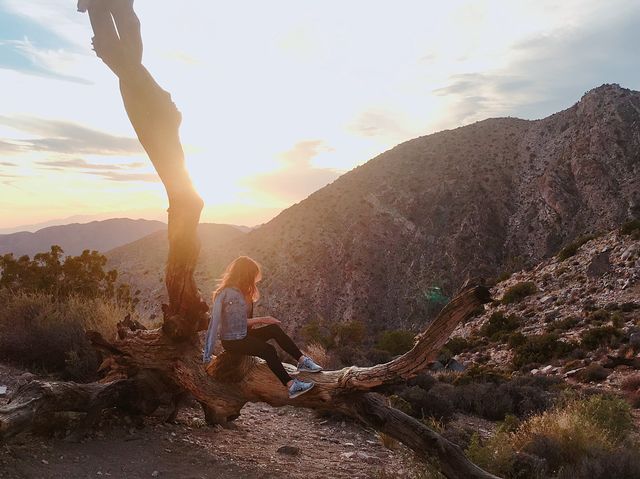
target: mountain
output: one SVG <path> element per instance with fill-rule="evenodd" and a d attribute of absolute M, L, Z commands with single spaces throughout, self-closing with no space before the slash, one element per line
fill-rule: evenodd
<path fill-rule="evenodd" d="M 41 229 L 35 232 L 22 232 L 0 235 L 0 254 L 11 253 L 15 256 L 28 255 L 32 256 L 37 253 L 48 251 L 52 245 L 60 245 L 67 255 L 77 255 L 86 249 L 104 252 L 136 240 L 151 233 L 166 229 L 166 224 L 159 221 L 153 221 L 140 219 L 136 220 L 124 218 L 119 218 L 80 224 L 76 223 L 62 226 L 54 226 Z"/>
<path fill-rule="evenodd" d="M 610 230 L 640 211 L 640 93 L 612 85 L 604 85 L 585 94 L 575 106 L 544 119 L 532 121 L 510 118 L 490 119 L 456 129 L 439 132 L 403 143 L 344 175 L 259 228 L 202 253 L 198 278 L 202 291 L 210 291 L 224 264 L 239 254 L 248 254 L 264 264 L 263 297 L 257 310 L 280 317 L 291 332 L 310 319 L 321 317 L 331 321 L 362 320 L 373 330 L 397 328 L 419 329 L 438 309 L 430 300 L 434 285 L 450 296 L 468 275 L 494 276 L 506 269 L 532 265 L 556 253 L 564 245 L 585 233 Z M 138 248 L 146 255 L 149 248 Z"/>

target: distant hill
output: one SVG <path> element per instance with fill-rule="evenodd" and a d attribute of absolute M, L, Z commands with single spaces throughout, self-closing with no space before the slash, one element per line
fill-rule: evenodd
<path fill-rule="evenodd" d="M 37 253 L 47 251 L 55 244 L 60 245 L 67 255 L 77 255 L 86 249 L 104 252 L 136 240 L 151 233 L 166 230 L 166 224 L 161 222 L 141 219 L 137 220 L 122 218 L 80 224 L 76 223 L 62 226 L 54 226 L 41 229 L 36 232 L 22 232 L 0 235 L 0 254 L 12 253 L 16 256 L 27 255 L 32 256 Z"/>
<path fill-rule="evenodd" d="M 210 291 L 224 264 L 238 254 L 252 255 L 264 265 L 263 296 L 258 309 L 281 318 L 290 331 L 319 315 L 331 321 L 357 319 L 366 322 L 372 330 L 391 328 L 419 329 L 434 314 L 429 292 L 437 285 L 450 296 L 468 275 L 495 276 L 504 270 L 538 263 L 584 233 L 610 230 L 640 211 L 640 93 L 607 84 L 585 94 L 575 106 L 542 120 L 530 121 L 511 118 L 490 119 L 405 142 L 346 174 L 257 229 L 224 243 L 220 236 L 209 251 L 205 245 L 197 279 L 203 291 Z M 137 246 L 143 264 L 165 263 L 152 247 Z"/>

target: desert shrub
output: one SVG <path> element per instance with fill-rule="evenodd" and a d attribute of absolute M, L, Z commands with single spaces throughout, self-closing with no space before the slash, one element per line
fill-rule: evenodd
<path fill-rule="evenodd" d="M 485 383 L 477 382 L 466 384 L 456 387 L 453 402 L 458 411 L 478 416 L 493 421 L 505 419 L 509 415 L 520 418 L 526 417 L 533 413 L 541 412 L 550 407 L 556 394 L 549 391 L 561 381 L 556 379 L 546 378 L 519 377 L 500 383 Z"/>
<path fill-rule="evenodd" d="M 631 447 L 628 440 L 633 424 L 628 405 L 620 399 L 593 396 L 587 399 L 572 399 L 552 409 L 531 417 L 520 424 L 513 432 L 500 428 L 495 435 L 483 443 L 477 436 L 473 438 L 467 452 L 472 460 L 489 471 L 510 478 L 577 477 L 572 475 L 566 475 L 568 471 L 573 471 L 590 462 L 594 464 L 601 462 L 604 454 L 625 456 L 625 448 Z M 638 459 L 629 460 L 629 455 L 622 461 L 620 470 L 625 474 L 636 469 L 640 463 Z M 520 458 L 528 458 L 523 464 Z M 619 475 L 605 476 L 600 477 L 619 477 Z M 621 477 L 635 477 L 626 475 Z"/>
<path fill-rule="evenodd" d="M 366 330 L 364 323 L 357 320 L 335 323 L 331 329 L 332 334 L 335 338 L 336 343 L 339 345 L 348 345 L 356 347 L 360 345 L 364 338 Z"/>
<path fill-rule="evenodd" d="M 444 349 L 448 350 L 452 356 L 457 355 L 471 348 L 472 344 L 464 338 L 460 337 L 453 337 L 444 345 Z"/>
<path fill-rule="evenodd" d="M 453 385 L 437 382 L 427 390 L 417 386 L 408 387 L 399 392 L 397 396 L 405 402 L 409 407 L 404 406 L 407 413 L 419 419 L 432 418 L 441 421 L 445 421 L 451 418 L 455 410 L 453 402 L 454 389 Z"/>
<path fill-rule="evenodd" d="M 592 363 L 577 373 L 577 378 L 582 382 L 600 382 L 607 378 L 612 371 L 604 367 L 598 363 Z"/>
<path fill-rule="evenodd" d="M 594 235 L 586 235 L 579 238 L 574 241 L 566 246 L 559 252 L 557 256 L 560 261 L 563 261 L 575 255 L 579 249 L 583 245 L 595 237 Z"/>
<path fill-rule="evenodd" d="M 611 321 L 612 325 L 616 328 L 622 328 L 624 325 L 625 321 L 623 316 L 620 312 L 616 311 L 611 314 Z"/>
<path fill-rule="evenodd" d="M 394 356 L 402 354 L 408 351 L 413 347 L 415 334 L 405 330 L 389 330 L 391 331 L 386 331 L 380 334 L 376 345 L 378 349 L 383 350 Z"/>
<path fill-rule="evenodd" d="M 562 468 L 557 479 L 635 479 L 640 477 L 640 459 L 638 456 L 638 451 L 620 448 L 612 451 L 600 450 L 602 451 L 594 451 L 588 456 L 581 459 L 578 463 L 568 467 Z"/>
<path fill-rule="evenodd" d="M 577 326 L 580 320 L 575 317 L 568 317 L 562 320 L 550 323 L 546 328 L 546 331 L 550 333 L 554 331 L 567 331 Z"/>
<path fill-rule="evenodd" d="M 472 366 L 460 374 L 441 378 L 445 381 L 450 380 L 455 385 L 460 385 L 469 384 L 475 382 L 480 382 L 501 383 L 506 381 L 510 378 L 503 372 L 489 367 L 477 365 Z"/>
<path fill-rule="evenodd" d="M 631 220 L 626 222 L 622 225 L 620 229 L 620 233 L 624 235 L 640 234 L 640 220 L 636 219 L 637 220 Z"/>
<path fill-rule="evenodd" d="M 581 335 L 581 345 L 589 350 L 593 350 L 603 346 L 617 346 L 623 336 L 623 332 L 619 329 L 612 326 L 602 326 L 600 327 L 594 327 L 584 331 Z"/>
<path fill-rule="evenodd" d="M 81 380 L 90 379 L 97 369 L 99 358 L 84 334 L 86 330 L 96 330 L 108 338 L 115 335 L 116 323 L 124 318 L 129 310 L 113 302 L 98 298 L 91 299 L 73 296 L 57 301 L 49 294 L 41 293 L 12 293 L 7 290 L 0 290 L 0 301 L 4 306 L 0 310 L 0 360 L 50 372 L 59 372 L 67 379 Z"/>
<path fill-rule="evenodd" d="M 537 293 L 537 288 L 534 282 L 523 282 L 517 283 L 506 290 L 502 298 L 502 304 L 509 304 L 521 301 L 523 299 L 528 296 Z"/>
<path fill-rule="evenodd" d="M 505 316 L 502 311 L 497 311 L 491 314 L 489 319 L 480 329 L 480 334 L 494 341 L 499 341 L 506 337 L 510 333 L 515 330 L 520 326 L 520 321 L 515 315 Z"/>
<path fill-rule="evenodd" d="M 516 368 L 520 368 L 528 364 L 537 363 L 544 363 L 549 361 L 554 358 L 563 357 L 574 349 L 575 344 L 558 340 L 558 335 L 546 333 L 538 335 L 532 335 L 527 337 L 527 341 L 514 348 L 515 356 L 514 354 L 513 363 Z"/>
<path fill-rule="evenodd" d="M 515 332 L 515 333 L 510 334 L 507 339 L 507 345 L 511 348 L 513 349 L 518 347 L 522 345 L 527 341 L 526 336 L 519 332 Z"/>
<path fill-rule="evenodd" d="M 312 343 L 316 343 L 322 345 L 324 348 L 329 349 L 335 345 L 335 340 L 326 321 L 321 318 L 317 318 L 306 323 L 301 329 L 301 336 L 307 344 Z"/>
<path fill-rule="evenodd" d="M 591 322 L 599 322 L 603 323 L 609 321 L 611 316 L 610 312 L 604 309 L 598 309 L 589 314 L 588 320 Z"/>
<path fill-rule="evenodd" d="M 378 364 L 383 364 L 388 362 L 392 359 L 392 355 L 387 351 L 376 348 L 373 348 L 366 351 L 365 353 L 369 363 L 373 365 Z"/>
<path fill-rule="evenodd" d="M 582 415 L 588 418 L 604 430 L 608 432 L 610 437 L 617 443 L 622 442 L 633 429 L 633 418 L 629 404 L 622 399 L 614 396 L 598 395 L 594 395 L 590 397 L 575 403 L 576 410 Z"/>

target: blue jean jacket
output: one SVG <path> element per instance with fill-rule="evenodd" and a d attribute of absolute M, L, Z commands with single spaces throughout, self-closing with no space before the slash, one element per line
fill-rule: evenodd
<path fill-rule="evenodd" d="M 211 316 L 209 325 L 206 336 L 203 358 L 203 363 L 208 363 L 211 359 L 218 334 L 218 330 L 220 327 L 220 338 L 224 340 L 234 340 L 244 338 L 247 334 L 248 305 L 243 294 L 239 289 L 232 287 L 225 288 L 216 295 L 211 311 Z"/>

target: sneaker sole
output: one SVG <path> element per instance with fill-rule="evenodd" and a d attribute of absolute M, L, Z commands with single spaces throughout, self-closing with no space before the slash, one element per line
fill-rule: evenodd
<path fill-rule="evenodd" d="M 312 390 L 315 385 L 313 382 L 311 387 L 307 389 L 294 394 L 295 395 L 289 395 L 289 398 L 292 399 L 297 397 L 303 394 Z"/>

